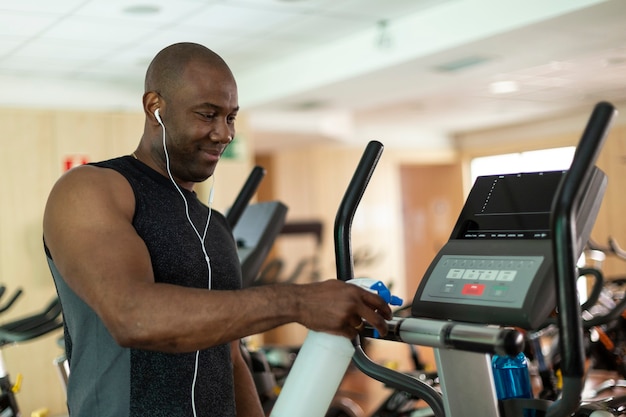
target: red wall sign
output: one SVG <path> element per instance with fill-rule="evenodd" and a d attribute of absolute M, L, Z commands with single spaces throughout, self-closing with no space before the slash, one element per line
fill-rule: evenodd
<path fill-rule="evenodd" d="M 85 155 L 68 155 L 63 158 L 63 167 L 64 171 L 67 171 L 76 166 L 86 164 L 89 162 L 89 158 Z"/>

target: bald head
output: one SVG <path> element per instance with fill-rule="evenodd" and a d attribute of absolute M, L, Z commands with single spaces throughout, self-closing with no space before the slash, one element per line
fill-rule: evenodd
<path fill-rule="evenodd" d="M 145 116 L 144 131 L 136 154 L 153 168 L 166 176 L 173 175 L 185 188 L 192 189 L 194 183 L 204 181 L 212 175 L 220 155 L 235 136 L 235 120 L 239 110 L 237 86 L 233 74 L 220 56 L 204 46 L 193 43 L 178 43 L 167 47 L 158 53 L 148 67 L 142 101 Z"/>
<path fill-rule="evenodd" d="M 202 63 L 219 70 L 225 71 L 233 76 L 226 62 L 216 53 L 202 45 L 194 43 L 178 43 L 169 46 L 160 51 L 154 58 L 150 64 L 147 71 L 145 81 L 145 92 L 153 91 L 166 96 L 180 87 L 184 71 L 190 63 Z"/>

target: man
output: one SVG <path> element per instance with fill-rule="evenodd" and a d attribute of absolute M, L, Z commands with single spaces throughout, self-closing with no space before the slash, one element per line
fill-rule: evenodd
<path fill-rule="evenodd" d="M 44 236 L 46 252 L 64 310 L 66 347 L 70 367 L 68 405 L 71 416 L 91 417 L 120 416 L 263 416 L 252 379 L 238 349 L 238 339 L 296 321 L 310 329 L 353 337 L 365 319 L 385 335 L 385 319 L 391 316 L 390 309 L 379 296 L 338 280 L 302 285 L 270 285 L 240 290 L 241 275 L 234 240 L 223 216 L 202 204 L 193 193 L 194 184 L 210 178 L 222 153 L 234 136 L 238 104 L 237 87 L 230 69 L 218 55 L 199 44 L 180 43 L 167 47 L 155 56 L 146 74 L 143 108 L 145 115 L 144 133 L 133 155 L 74 168 L 61 177 L 51 191 L 44 215 Z"/>

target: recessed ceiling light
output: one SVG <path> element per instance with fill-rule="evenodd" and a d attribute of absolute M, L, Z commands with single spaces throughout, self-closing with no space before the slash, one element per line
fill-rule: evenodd
<path fill-rule="evenodd" d="M 519 86 L 517 82 L 508 80 L 506 81 L 500 81 L 492 82 L 489 86 L 489 91 L 493 94 L 504 94 L 516 92 L 519 90 Z"/>
<path fill-rule="evenodd" d="M 159 13 L 160 9 L 158 6 L 145 4 L 139 4 L 126 7 L 122 10 L 124 13 L 134 15 L 147 15 Z"/>

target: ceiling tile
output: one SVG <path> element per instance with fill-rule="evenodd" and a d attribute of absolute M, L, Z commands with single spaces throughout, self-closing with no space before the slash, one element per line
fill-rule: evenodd
<path fill-rule="evenodd" d="M 210 0 L 205 0 L 201 5 L 199 2 L 186 0 L 152 0 L 148 2 L 137 1 L 131 2 L 127 0 L 109 0 L 105 1 L 90 1 L 74 12 L 76 16 L 108 18 L 131 21 L 142 23 L 156 23 L 175 22 L 190 15 L 212 3 Z M 153 7 L 156 11 L 153 13 L 133 13 L 128 10 L 134 7 Z"/>
<path fill-rule="evenodd" d="M 228 4 L 215 4 L 205 8 L 194 15 L 186 19 L 180 26 L 191 26 L 209 31 L 222 30 L 236 31 L 248 34 L 257 34 L 262 35 L 276 25 L 281 25 L 293 18 L 294 14 L 284 11 L 280 11 L 267 9 L 238 6 L 232 6 Z"/>
<path fill-rule="evenodd" d="M 0 14 L 4 14 L 7 12 L 25 12 L 47 14 L 65 14 L 69 13 L 80 5 L 86 2 L 83 0 L 56 0 L 52 1 L 32 0 L 21 0 L 17 1 L 3 1 L 0 5 Z"/>
<path fill-rule="evenodd" d="M 4 37 L 0 36 L 0 71 L 2 67 L 2 60 L 4 56 L 18 49 L 23 42 L 22 38 L 16 38 Z"/>
<path fill-rule="evenodd" d="M 23 45 L 20 49 L 13 54 L 12 57 L 39 58 L 45 59 L 50 58 L 67 62 L 81 62 L 96 59 L 102 56 L 112 49 L 111 45 L 107 43 L 100 43 L 88 42 L 80 38 L 71 41 L 65 40 L 44 38 L 42 39 L 36 39 Z"/>
<path fill-rule="evenodd" d="M 81 65 L 81 62 L 70 62 L 52 57 L 13 57 L 10 59 L 4 60 L 0 65 L 1 72 L 4 74 L 9 74 L 25 76 L 25 75 L 42 76 L 50 75 L 55 77 L 62 76 L 70 76 L 75 70 L 77 65 Z"/>
<path fill-rule="evenodd" d="M 302 13 L 317 13 L 331 6 L 337 0 L 227 0 L 229 5 L 230 4 L 234 6 L 265 9 L 268 10 L 280 10 L 285 12 Z M 364 0 L 365 2 L 370 0 Z"/>
<path fill-rule="evenodd" d="M 410 14 L 457 0 L 391 0 L 387 1 L 373 0 L 345 0 L 331 2 L 320 11 L 325 14 L 342 15 L 346 17 L 353 17 L 368 18 L 372 21 L 383 20 L 389 20 L 406 16 Z"/>
<path fill-rule="evenodd" d="M 274 36 L 280 36 L 303 44 L 303 46 L 315 46 L 322 45 L 329 41 L 333 41 L 363 30 L 374 28 L 376 24 L 372 22 L 364 20 L 349 19 L 327 14 L 321 15 L 303 15 L 289 21 L 281 25 L 277 25 L 269 29 L 269 33 Z M 319 29 L 324 27 L 324 31 Z"/>
<path fill-rule="evenodd" d="M 60 17 L 56 15 L 42 14 L 29 14 L 21 13 L 5 12 L 0 14 L 0 36 L 23 37 L 29 37 L 39 33 L 49 26 L 56 22 Z"/>
<path fill-rule="evenodd" d="M 93 18 L 72 16 L 65 19 L 46 31 L 45 36 L 51 39 L 62 40 L 72 40 L 79 39 L 83 41 L 109 43 L 113 45 L 122 45 L 130 43 L 143 36 L 145 36 L 155 30 L 154 24 L 119 19 Z"/>

